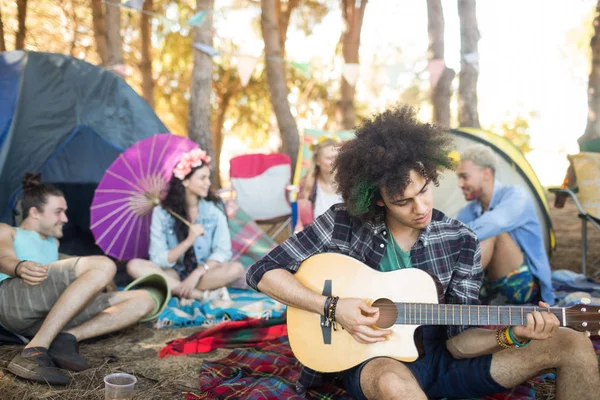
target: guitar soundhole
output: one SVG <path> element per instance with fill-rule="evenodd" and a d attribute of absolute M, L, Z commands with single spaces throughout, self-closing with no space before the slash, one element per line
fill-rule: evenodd
<path fill-rule="evenodd" d="M 398 313 L 397 308 L 394 302 L 388 299 L 384 298 L 380 298 L 375 301 L 371 306 L 379 308 L 380 316 L 376 324 L 377 328 L 386 329 L 392 327 L 395 323 L 398 317 Z"/>

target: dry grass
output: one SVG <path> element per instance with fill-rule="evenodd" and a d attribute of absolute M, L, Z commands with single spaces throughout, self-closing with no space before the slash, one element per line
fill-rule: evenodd
<path fill-rule="evenodd" d="M 198 391 L 198 373 L 203 359 L 217 359 L 226 356 L 231 350 L 220 349 L 207 354 L 198 354 L 161 359 L 157 357 L 157 351 L 164 346 L 167 341 L 181 337 L 187 337 L 199 329 L 193 328 L 155 330 L 144 326 L 136 326 L 115 335 L 82 345 L 81 353 L 95 368 L 73 375 L 73 384 L 64 388 L 45 386 L 18 379 L 5 370 L 12 357 L 20 350 L 20 346 L 0 346 L 0 398 L 4 400 L 31 400 L 35 399 L 58 400 L 104 399 L 104 388 L 103 377 L 113 372 L 125 372 L 134 374 L 138 380 L 134 399 L 181 399 L 183 392 Z M 565 209 L 551 209 L 552 218 L 557 238 L 557 248 L 552 257 L 551 262 L 554 269 L 563 268 L 580 272 L 580 223 L 576 215 L 576 210 L 571 201 L 567 201 Z M 555 399 L 555 389 L 554 382 L 546 382 L 535 385 L 537 398 L 547 400 Z M 600 259 L 600 246 L 590 245 L 600 242 L 600 232 L 589 229 L 589 241 L 588 260 Z M 600 269 L 600 265 L 589 269 L 591 274 Z"/>
<path fill-rule="evenodd" d="M 207 354 L 196 354 L 162 359 L 157 357 L 157 352 L 170 340 L 180 337 L 186 337 L 197 331 L 199 328 L 168 329 L 157 330 L 144 326 L 136 326 L 112 336 L 90 343 L 81 345 L 80 352 L 94 367 L 86 371 L 72 375 L 72 385 L 63 388 L 40 385 L 16 378 L 6 370 L 8 363 L 20 350 L 21 346 L 1 346 L 0 352 L 0 398 L 7 400 L 39 399 L 58 400 L 104 399 L 104 388 L 103 377 L 114 372 L 124 372 L 134 374 L 138 380 L 135 391 L 135 399 L 181 399 L 184 392 L 193 392 L 198 390 L 198 372 L 203 359 L 223 358 L 230 350 L 220 349 Z"/>

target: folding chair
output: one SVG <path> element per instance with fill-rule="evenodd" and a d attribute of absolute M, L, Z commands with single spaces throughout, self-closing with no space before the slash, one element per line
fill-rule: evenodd
<path fill-rule="evenodd" d="M 600 153 L 582 152 L 577 154 L 568 156 L 571 165 L 562 188 L 551 188 L 548 190 L 558 196 L 565 195 L 571 196 L 579 212 L 578 216 L 581 220 L 582 252 L 582 273 L 585 275 L 587 271 L 587 224 L 590 223 L 596 228 L 600 230 Z M 556 207 L 561 207 L 560 201 L 557 197 Z M 600 258 L 592 263 L 593 266 L 600 261 Z"/>
<path fill-rule="evenodd" d="M 291 181 L 291 159 L 285 154 L 276 153 L 274 154 L 250 154 L 233 157 L 230 161 L 230 178 L 236 202 L 253 220 L 260 224 L 268 225 L 267 234 L 275 239 L 286 227 L 291 235 L 292 229 L 292 210 L 287 191 Z"/>

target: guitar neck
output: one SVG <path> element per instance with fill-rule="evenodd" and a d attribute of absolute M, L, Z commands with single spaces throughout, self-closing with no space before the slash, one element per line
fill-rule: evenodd
<path fill-rule="evenodd" d="M 566 326 L 566 319 L 565 308 L 555 307 L 548 309 L 535 306 L 493 306 L 471 305 L 445 304 L 403 303 L 395 303 L 398 313 L 398 317 L 395 323 L 405 325 L 469 325 L 476 326 L 499 325 L 513 326 L 520 325 L 526 325 L 527 322 L 526 315 L 535 311 L 548 311 L 556 315 L 560 322 L 561 326 Z"/>

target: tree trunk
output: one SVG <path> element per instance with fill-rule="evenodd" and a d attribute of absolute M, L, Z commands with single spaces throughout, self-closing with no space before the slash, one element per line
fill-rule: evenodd
<path fill-rule="evenodd" d="M 460 22 L 461 44 L 461 69 L 459 78 L 458 111 L 459 122 L 460 126 L 480 128 L 477 105 L 477 85 L 479 65 L 478 60 L 478 41 L 480 36 L 477 25 L 476 10 L 476 0 L 458 0 L 458 10 Z"/>
<path fill-rule="evenodd" d="M 4 35 L 4 30 L 2 18 L 1 9 L 0 10 L 0 52 L 5 51 L 6 51 L 6 47 Z"/>
<path fill-rule="evenodd" d="M 193 63 L 192 79 L 190 91 L 191 95 L 189 105 L 188 128 L 188 135 L 190 139 L 197 143 L 200 147 L 208 152 L 214 158 L 216 153 L 213 150 L 211 126 L 211 106 L 210 99 L 212 87 L 213 59 L 210 56 L 201 51 L 193 49 Z M 213 41 L 211 32 L 212 24 L 212 12 L 214 5 L 214 0 L 196 0 L 196 13 L 206 11 L 207 14 L 201 28 L 199 27 L 194 27 L 193 39 L 194 43 L 201 43 L 213 46 Z"/>
<path fill-rule="evenodd" d="M 106 11 L 105 15 L 106 21 L 106 37 L 108 60 L 107 65 L 110 66 L 124 64 L 121 30 L 121 8 L 117 6 L 109 4 L 106 4 Z"/>
<path fill-rule="evenodd" d="M 90 3 L 92 11 L 93 28 L 95 40 L 96 48 L 98 54 L 101 61 L 101 64 L 105 66 L 108 65 L 108 52 L 107 45 L 106 32 L 105 19 L 101 0 L 90 0 Z"/>
<path fill-rule="evenodd" d="M 600 0 L 596 7 L 596 12 L 593 24 L 594 28 L 594 35 L 591 40 L 590 44 L 592 52 L 592 62 L 589 76 L 588 87 L 588 104 L 587 125 L 583 136 L 578 139 L 580 143 L 591 139 L 600 138 L 600 50 Z"/>
<path fill-rule="evenodd" d="M 140 28 L 141 32 L 141 56 L 140 69 L 142 77 L 142 90 L 144 98 L 150 106 L 154 109 L 154 84 L 152 70 L 152 60 L 151 37 L 152 31 L 150 18 L 148 14 L 142 13 L 141 16 Z M 153 8 L 153 0 L 146 0 L 143 6 L 143 10 L 151 12 Z"/>
<path fill-rule="evenodd" d="M 279 32 L 275 0 L 261 0 L 261 27 L 263 38 L 265 45 L 265 58 L 267 78 L 270 94 L 270 98 L 277 121 L 281 136 L 282 142 L 283 152 L 291 158 L 292 166 L 292 172 L 294 171 L 298 154 L 299 144 L 299 137 L 298 130 L 295 119 L 291 112 L 288 100 L 288 90 L 279 38 Z"/>
<path fill-rule="evenodd" d="M 233 96 L 233 92 L 224 92 L 220 98 L 219 102 L 219 106 L 212 121 L 212 140 L 214 148 L 214 153 L 213 162 L 215 174 L 212 185 L 214 189 L 218 189 L 222 187 L 222 184 L 220 178 L 220 163 L 223 140 L 222 130 L 225 120 L 226 113 Z"/>
<path fill-rule="evenodd" d="M 283 4 L 286 6 L 282 8 L 282 4 L 281 0 L 276 0 L 276 5 L 278 13 L 279 41 L 279 45 L 281 50 L 282 56 L 285 60 L 285 53 L 286 55 L 285 47 L 287 35 L 287 32 L 292 11 L 299 5 L 300 0 L 289 0 Z"/>
<path fill-rule="evenodd" d="M 340 40 L 342 48 L 344 63 L 359 63 L 359 58 L 360 38 L 364 14 L 368 0 L 341 0 L 342 11 L 345 27 Z M 340 100 L 337 106 L 338 123 L 342 129 L 353 129 L 356 124 L 356 112 L 354 104 L 355 90 L 355 84 L 350 85 L 342 75 L 341 82 L 341 93 Z M 356 6 L 359 1 L 360 3 L 358 9 Z"/>
<path fill-rule="evenodd" d="M 450 111 L 451 85 L 455 75 L 455 71 L 445 66 L 444 62 L 444 69 L 437 83 L 431 85 L 431 102 L 433 109 L 433 122 L 448 127 L 450 126 Z M 430 63 L 436 60 L 445 60 L 444 47 L 444 35 L 445 25 L 441 0 L 427 0 L 428 20 L 428 34 L 429 38 L 428 59 Z"/>
<path fill-rule="evenodd" d="M 27 0 L 17 0 L 18 16 L 18 29 L 15 35 L 15 50 L 23 50 L 25 41 L 26 33 L 26 20 L 27 4 Z"/>

